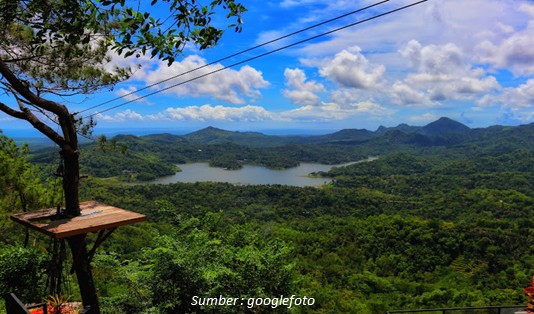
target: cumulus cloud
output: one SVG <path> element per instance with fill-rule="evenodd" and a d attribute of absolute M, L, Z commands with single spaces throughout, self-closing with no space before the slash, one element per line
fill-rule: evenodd
<path fill-rule="evenodd" d="M 534 20 L 531 20 L 526 29 L 516 32 L 499 42 L 492 42 L 488 40 L 481 43 L 478 47 L 481 54 L 481 61 L 492 65 L 497 68 L 509 68 L 517 75 L 530 75 L 534 74 L 534 46 L 532 43 L 532 39 L 534 36 Z M 534 11 L 533 5 L 526 5 L 524 6 Z"/>
<path fill-rule="evenodd" d="M 361 47 L 355 46 L 350 48 L 341 50 L 332 58 L 327 58 L 320 60 L 302 60 L 306 65 L 318 65 L 320 75 L 344 87 L 360 89 L 369 89 L 378 87 L 385 72 L 385 67 L 382 65 L 375 65 L 369 62 L 365 56 L 361 52 Z"/>
<path fill-rule="evenodd" d="M 467 62 L 463 52 L 457 45 L 450 43 L 443 45 L 431 45 L 423 46 L 417 40 L 412 40 L 399 51 L 400 55 L 409 60 L 409 64 L 415 71 L 407 75 L 402 82 L 398 81 L 391 88 L 391 100 L 398 105 L 411 105 L 430 106 L 439 105 L 440 101 L 455 100 L 473 100 L 483 94 L 498 90 L 500 86 L 495 77 L 487 75 L 482 68 L 474 68 Z"/>
<path fill-rule="evenodd" d="M 333 120 L 343 120 L 351 117 L 357 115 L 384 116 L 390 115 L 394 112 L 370 101 L 356 103 L 349 105 L 342 105 L 335 103 L 324 103 L 320 106 L 303 106 L 299 108 L 281 113 L 281 116 L 285 118 L 300 120 L 322 121 Z"/>
<path fill-rule="evenodd" d="M 208 104 L 200 106 L 189 106 L 181 108 L 175 107 L 170 107 L 158 113 L 143 115 L 131 110 L 126 110 L 113 115 L 107 115 L 101 114 L 97 115 L 98 120 L 105 122 L 139 121 L 150 122 L 180 121 L 191 122 L 203 122 L 207 121 L 228 122 L 300 122 L 304 121 L 308 122 L 349 119 L 356 116 L 377 117 L 377 118 L 392 115 L 393 111 L 371 101 L 366 101 L 345 105 L 333 103 L 323 103 L 319 106 L 315 105 L 304 105 L 296 109 L 278 112 L 270 111 L 262 107 L 249 105 L 241 107 L 229 107 L 220 105 L 214 106 Z"/>
<path fill-rule="evenodd" d="M 489 94 L 483 97 L 478 103 L 481 106 L 485 107 L 499 105 L 503 106 L 504 105 L 513 109 L 530 108 L 534 107 L 534 79 L 530 79 L 526 82 L 517 87 L 513 87 L 505 88 L 502 93 L 494 94 Z"/>
<path fill-rule="evenodd" d="M 276 116 L 262 107 L 249 105 L 241 107 L 212 106 L 207 104 L 202 106 L 190 106 L 182 108 L 168 108 L 162 112 L 154 115 L 150 115 L 148 118 L 152 120 L 166 120 L 189 121 L 221 121 L 250 122 L 276 120 Z"/>
<path fill-rule="evenodd" d="M 415 90 L 407 84 L 398 81 L 395 82 L 390 90 L 390 98 L 394 105 L 407 106 L 413 105 L 418 106 L 434 106 L 439 105 L 430 99 L 430 97 L 423 92 Z"/>
<path fill-rule="evenodd" d="M 408 117 L 408 120 L 412 122 L 421 123 L 425 123 L 429 122 L 436 121 L 439 117 L 431 113 L 425 113 L 425 114 L 413 116 Z"/>
<path fill-rule="evenodd" d="M 153 105 L 152 101 L 151 103 L 147 98 L 139 99 L 138 101 L 138 98 L 142 95 L 135 94 L 135 93 L 138 89 L 133 86 L 129 86 L 126 88 L 120 88 L 114 92 L 116 95 L 128 101 L 135 101 L 139 103 L 144 103 L 148 105 Z"/>
<path fill-rule="evenodd" d="M 466 66 L 463 59 L 463 54 L 461 49 L 457 45 L 450 43 L 443 45 L 432 45 L 424 46 L 415 40 L 411 40 L 404 47 L 399 50 L 400 55 L 408 59 L 411 66 L 421 72 L 435 75 L 459 73 L 463 72 Z"/>
<path fill-rule="evenodd" d="M 128 109 L 121 112 L 119 112 L 113 115 L 101 114 L 97 114 L 96 116 L 97 120 L 108 122 L 115 122 L 136 121 L 143 121 L 144 117 L 140 114 L 132 110 Z"/>
<path fill-rule="evenodd" d="M 328 1 L 320 0 L 284 0 L 279 3 L 282 8 L 290 8 L 300 6 L 304 7 L 312 5 L 319 6 L 324 9 L 325 8 L 345 8 L 349 5 L 355 5 L 354 1 L 342 0 L 332 0 Z"/>
<path fill-rule="evenodd" d="M 182 62 L 176 62 L 169 66 L 165 63 L 160 62 L 144 67 L 135 73 L 133 79 L 144 81 L 148 86 L 178 75 L 177 79 L 170 80 L 157 85 L 154 88 L 164 89 L 169 88 L 165 93 L 180 96 L 191 96 L 196 97 L 207 96 L 226 101 L 235 104 L 245 104 L 244 96 L 253 100 L 261 96 L 260 89 L 269 86 L 268 82 L 264 80 L 261 72 L 247 65 L 242 67 L 238 70 L 228 69 L 222 70 L 223 66 L 219 64 L 207 66 L 206 59 L 196 55 L 187 56 Z M 171 87 L 182 82 L 188 82 L 177 86 Z M 205 75 L 205 76 L 199 79 L 194 78 Z M 220 71 L 213 74 L 208 74 L 215 71 Z M 194 70 L 200 67 L 204 67 L 202 69 Z"/>
<path fill-rule="evenodd" d="M 531 17 L 534 18 L 534 4 L 530 3 L 523 3 L 519 6 L 519 10 L 527 14 Z"/>
<path fill-rule="evenodd" d="M 287 89 L 282 91 L 283 95 L 289 99 L 290 99 L 292 103 L 300 105 L 307 105 L 311 106 L 320 104 L 320 97 L 315 93 L 326 91 L 323 85 L 314 81 L 307 81 L 306 74 L 300 69 L 286 69 L 284 73 L 286 81 L 286 86 L 287 86 L 293 89 Z"/>
<path fill-rule="evenodd" d="M 359 91 L 360 90 L 346 88 L 342 88 L 340 89 L 334 90 L 330 92 L 330 101 L 339 104 L 350 104 L 355 102 L 359 102 L 357 101 L 363 97 Z"/>

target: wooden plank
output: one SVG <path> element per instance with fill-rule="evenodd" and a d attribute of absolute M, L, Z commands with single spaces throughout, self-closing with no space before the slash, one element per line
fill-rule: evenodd
<path fill-rule="evenodd" d="M 119 208 L 94 201 L 90 201 L 80 203 L 81 216 L 66 219 L 52 220 L 56 213 L 56 209 L 52 208 L 11 215 L 11 219 L 18 223 L 54 238 L 64 238 L 98 231 L 104 229 L 110 229 L 141 222 L 146 220 L 146 216 L 141 214 L 124 210 Z"/>

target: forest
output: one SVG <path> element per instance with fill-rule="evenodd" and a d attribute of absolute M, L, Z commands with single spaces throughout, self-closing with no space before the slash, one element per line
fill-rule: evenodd
<path fill-rule="evenodd" d="M 148 221 L 134 226 L 119 228 L 98 251 L 93 261 L 94 274 L 104 313 L 383 313 L 387 310 L 525 304 L 528 299 L 523 291 L 534 273 L 534 231 L 531 217 L 534 211 L 534 125 L 470 129 L 453 120 L 444 118 L 423 127 L 399 126 L 375 131 L 345 130 L 333 134 L 310 137 L 276 137 L 253 133 L 229 132 L 211 128 L 187 135 L 116 136 L 113 142 L 82 145 L 82 172 L 89 176 L 81 182 L 81 199 L 95 200 L 148 215 Z M 27 300 L 39 301 L 46 296 L 47 263 L 50 259 L 50 241 L 11 222 L 8 217 L 11 213 L 54 206 L 62 198 L 58 179 L 49 175 L 56 165 L 57 154 L 50 150 L 33 152 L 5 137 L 0 138 L 0 186 L 4 192 L 0 197 L 0 230 L 4 235 L 0 247 L 0 294 L 15 291 Z M 329 172 L 315 174 L 334 179 L 332 184 L 307 188 L 278 185 L 235 185 L 223 183 L 193 183 L 128 185 L 108 178 L 124 176 L 124 169 L 148 179 L 177 171 L 176 164 L 206 160 L 213 166 L 235 168 L 246 162 L 282 169 L 306 161 L 331 163 L 356 160 L 377 155 L 377 160 L 333 169 Z M 308 306 L 285 307 L 192 305 L 192 296 L 256 297 L 305 296 L 314 298 L 315 304 Z M 73 299 L 78 295 L 72 277 L 67 277 Z M 128 148 L 125 152 L 115 148 L 120 145 Z"/>

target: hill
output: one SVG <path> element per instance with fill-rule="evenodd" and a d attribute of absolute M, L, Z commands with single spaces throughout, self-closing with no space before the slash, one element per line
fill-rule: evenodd
<path fill-rule="evenodd" d="M 267 135 L 257 132 L 250 132 L 228 131 L 212 127 L 208 127 L 185 135 L 182 138 L 192 143 L 211 144 L 233 143 L 238 145 L 262 147 L 269 146 L 276 146 L 283 145 L 289 142 L 287 138 L 279 136 L 273 136 Z"/>
<path fill-rule="evenodd" d="M 431 136 L 440 136 L 455 133 L 468 133 L 471 129 L 463 124 L 446 117 L 442 117 L 436 121 L 430 123 L 426 125 L 417 131 L 418 133 Z"/>
<path fill-rule="evenodd" d="M 302 136 L 282 136 L 268 135 L 257 132 L 236 132 L 210 127 L 181 136 L 164 133 L 141 136 L 125 135 L 118 135 L 108 141 L 120 147 L 127 147 L 127 153 L 116 157 L 114 152 L 107 152 L 113 160 L 111 167 L 95 143 L 86 144 L 81 147 L 86 154 L 82 154 L 82 165 L 87 173 L 102 177 L 107 174 L 115 176 L 130 170 L 142 173 L 142 179 L 172 173 L 173 165 L 190 162 L 208 162 L 212 166 L 230 169 L 239 169 L 245 164 L 259 165 L 271 168 L 280 169 L 297 166 L 301 162 L 314 162 L 326 164 L 337 164 L 364 159 L 370 156 L 383 156 L 398 152 L 414 152 L 428 155 L 447 154 L 448 158 L 473 157 L 488 155 L 497 155 L 521 149 L 534 149 L 534 124 L 514 127 L 495 126 L 484 128 L 472 129 L 458 122 L 448 118 L 441 118 L 422 127 L 401 124 L 395 127 L 380 127 L 375 132 L 363 129 L 346 129 L 326 135 Z M 35 154 L 33 161 L 43 163 L 50 163 L 50 156 L 56 156 L 46 149 Z M 100 169 L 116 169 L 113 171 L 104 171 Z"/>

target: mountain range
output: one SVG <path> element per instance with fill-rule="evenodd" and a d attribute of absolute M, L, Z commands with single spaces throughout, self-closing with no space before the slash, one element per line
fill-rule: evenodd
<path fill-rule="evenodd" d="M 295 167 L 301 162 L 314 162 L 326 164 L 339 164 L 364 159 L 370 156 L 385 156 L 397 152 L 408 152 L 416 154 L 431 154 L 437 158 L 443 154 L 454 155 L 469 159 L 487 156 L 500 156 L 513 151 L 534 150 L 534 124 L 511 127 L 507 126 L 496 126 L 472 129 L 459 122 L 443 117 L 424 126 L 412 126 L 401 124 L 395 127 L 380 127 L 375 131 L 360 129 L 345 129 L 330 134 L 320 135 L 284 136 L 263 134 L 258 132 L 238 132 L 209 127 L 184 135 L 177 135 L 165 133 L 140 136 L 128 135 L 118 135 L 108 140 L 108 148 L 96 143 L 88 143 L 81 145 L 81 165 L 85 173 L 101 177 L 117 176 L 126 171 L 139 173 L 138 177 L 147 179 L 174 173 L 175 165 L 190 162 L 209 162 L 211 166 L 237 170 L 245 164 L 254 164 L 276 169 Z M 32 160 L 38 163 L 57 164 L 57 149 L 47 148 L 33 152 Z M 125 148 L 127 152 L 121 155 L 117 147 Z"/>
<path fill-rule="evenodd" d="M 163 134 L 144 136 L 144 138 L 160 141 L 175 142 L 184 141 L 201 144 L 217 144 L 230 143 L 238 145 L 254 147 L 269 147 L 293 144 L 332 144 L 355 145 L 376 141 L 380 142 L 385 140 L 390 142 L 421 145 L 426 146 L 457 144 L 466 141 L 472 142 L 495 136 L 519 137 L 528 136 L 531 132 L 524 131 L 534 129 L 534 125 L 527 125 L 514 127 L 506 126 L 494 126 L 486 128 L 477 128 L 473 129 L 459 122 L 446 117 L 441 118 L 424 126 L 411 126 L 404 123 L 394 127 L 388 127 L 380 126 L 375 132 L 364 129 L 344 129 L 333 133 L 322 135 L 310 135 L 290 136 L 268 135 L 257 132 L 249 132 L 229 131 L 212 127 L 208 127 L 182 136 L 167 134 Z"/>
<path fill-rule="evenodd" d="M 232 143 L 239 145 L 263 147 L 293 144 L 343 143 L 351 143 L 355 144 L 367 141 L 395 131 L 401 132 L 404 134 L 419 134 L 434 137 L 447 137 L 454 134 L 464 134 L 472 130 L 469 127 L 461 123 L 445 117 L 443 117 L 435 121 L 424 126 L 410 126 L 406 124 L 401 124 L 395 127 L 387 127 L 381 126 L 375 131 L 371 131 L 364 129 L 344 129 L 330 134 L 322 135 L 309 135 L 291 136 L 269 135 L 257 132 L 249 132 L 229 131 L 213 127 L 209 127 L 181 136 L 168 134 L 155 136 L 159 138 L 164 137 L 168 139 L 173 138 L 176 140 L 184 139 L 193 143 L 211 144 Z"/>

